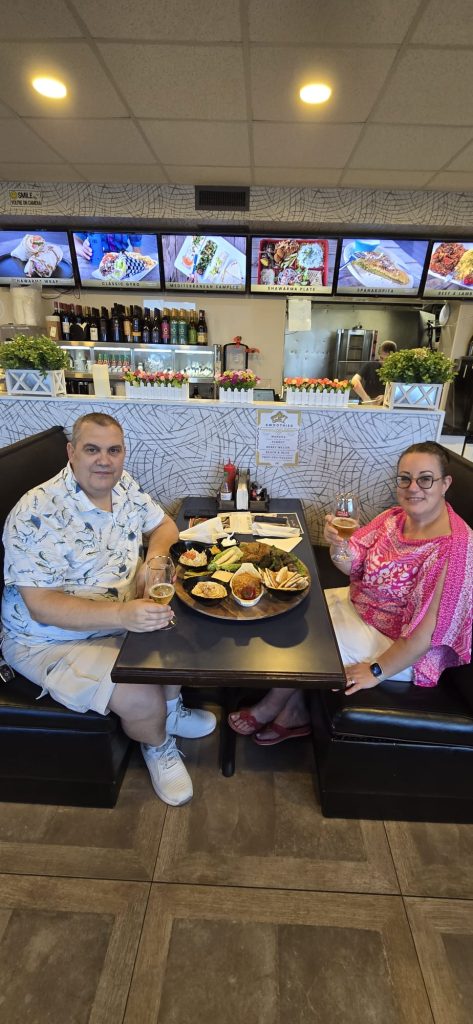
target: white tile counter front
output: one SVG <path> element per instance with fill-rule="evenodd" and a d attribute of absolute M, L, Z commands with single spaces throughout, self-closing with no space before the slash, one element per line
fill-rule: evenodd
<path fill-rule="evenodd" d="M 334 495 L 341 490 L 352 490 L 360 495 L 363 521 L 367 521 L 393 503 L 394 493 L 392 484 L 398 455 L 411 443 L 439 439 L 444 413 L 439 411 L 411 412 L 369 407 L 342 409 L 300 409 L 299 465 L 287 467 L 255 467 L 257 408 L 284 410 L 283 403 L 255 403 L 251 406 L 234 406 L 216 401 L 194 400 L 187 402 L 143 402 L 121 398 L 97 399 L 92 396 L 57 398 L 22 398 L 0 395 L 0 447 L 56 425 L 62 425 L 69 435 L 73 424 L 79 416 L 92 411 L 108 413 L 116 417 L 124 429 L 127 447 L 126 467 L 145 489 L 158 499 L 168 513 L 174 514 L 182 498 L 188 495 L 214 495 L 222 478 L 224 463 L 230 458 L 236 465 L 249 470 L 273 497 L 301 498 L 314 544 L 322 540 L 324 514 L 330 511 Z"/>

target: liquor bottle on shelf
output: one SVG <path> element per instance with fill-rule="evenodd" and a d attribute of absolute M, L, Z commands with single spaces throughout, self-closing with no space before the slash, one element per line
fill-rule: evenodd
<path fill-rule="evenodd" d="M 99 326 L 99 311 L 94 306 L 91 311 L 89 322 L 89 335 L 90 341 L 97 342 L 99 339 L 99 335 L 100 331 Z"/>
<path fill-rule="evenodd" d="M 110 338 L 113 343 L 120 343 L 124 341 L 123 326 L 122 320 L 118 306 L 119 305 L 114 305 L 111 315 L 110 324 Z"/>
<path fill-rule="evenodd" d="M 109 330 L 108 326 L 109 322 L 108 312 L 107 308 L 102 306 L 100 311 L 99 324 L 99 338 L 100 342 L 107 342 L 109 339 Z"/>
<path fill-rule="evenodd" d="M 178 313 L 177 309 L 173 308 L 171 313 L 170 322 L 170 343 L 175 346 L 179 344 L 179 324 Z"/>
<path fill-rule="evenodd" d="M 161 320 L 161 344 L 170 344 L 171 338 L 169 308 L 163 308 Z"/>
<path fill-rule="evenodd" d="M 161 344 L 161 322 L 159 309 L 155 306 L 153 317 L 151 331 L 151 343 L 156 344 Z"/>
<path fill-rule="evenodd" d="M 85 306 L 83 308 L 81 324 L 82 330 L 82 336 L 84 340 L 90 340 L 90 324 L 91 312 L 89 307 Z"/>
<path fill-rule="evenodd" d="M 179 312 L 178 327 L 178 343 L 181 345 L 188 345 L 188 323 L 186 310 L 180 308 Z"/>
<path fill-rule="evenodd" d="M 197 327 L 197 344 L 205 347 L 208 343 L 208 335 L 206 319 L 205 314 L 205 310 L 201 309 L 199 312 L 199 317 Z"/>
<path fill-rule="evenodd" d="M 69 311 L 67 305 L 63 304 L 60 309 L 61 331 L 62 337 L 65 342 L 69 342 L 70 338 L 70 324 Z"/>
<path fill-rule="evenodd" d="M 144 314 L 142 324 L 142 344 L 149 344 L 151 341 L 151 334 L 152 332 L 150 316 L 150 312 L 149 308 L 145 307 L 144 310 Z"/>
<path fill-rule="evenodd" d="M 197 344 L 197 326 L 195 312 L 191 311 L 189 320 L 188 331 L 188 344 L 192 346 Z"/>
<path fill-rule="evenodd" d="M 83 320 L 82 306 L 76 305 L 71 307 L 71 315 L 70 338 L 72 340 L 83 340 L 82 318 Z"/>
<path fill-rule="evenodd" d="M 132 308 L 132 341 L 136 344 L 140 344 L 142 339 L 142 312 L 140 307 L 134 305 Z"/>
<path fill-rule="evenodd" d="M 132 312 L 130 307 L 126 307 L 124 312 L 123 319 L 123 333 L 125 342 L 131 343 L 132 339 Z"/>

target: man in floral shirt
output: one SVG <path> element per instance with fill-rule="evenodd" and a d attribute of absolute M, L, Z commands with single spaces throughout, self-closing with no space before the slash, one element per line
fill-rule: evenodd
<path fill-rule="evenodd" d="M 196 737 L 208 734 L 215 726 L 215 717 L 208 711 L 190 711 L 183 707 L 178 687 L 114 684 L 110 675 L 125 631 L 145 632 L 167 627 L 172 611 L 142 596 L 145 569 L 140 556 L 143 537 L 147 537 L 147 558 L 166 553 L 179 534 L 174 523 L 124 469 L 125 447 L 121 425 L 109 415 L 91 413 L 75 421 L 68 449 L 69 464 L 52 479 L 25 494 L 7 517 L 3 539 L 5 550 L 5 586 L 2 606 L 3 652 L 7 662 L 59 702 L 81 713 L 91 709 L 106 715 L 110 709 L 120 716 L 125 733 L 140 742 L 156 793 L 168 804 L 179 805 L 192 797 L 192 783 L 176 748 L 174 736 Z"/>

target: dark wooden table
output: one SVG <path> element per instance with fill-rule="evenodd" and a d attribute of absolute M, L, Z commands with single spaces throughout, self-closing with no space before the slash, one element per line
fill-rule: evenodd
<path fill-rule="evenodd" d="M 280 512 L 296 511 L 304 528 L 304 537 L 294 552 L 308 566 L 312 581 L 309 595 L 298 606 L 270 619 L 247 622 L 213 619 L 186 606 L 176 597 L 173 602 L 177 622 L 173 630 L 127 634 L 112 672 L 114 683 L 166 683 L 205 688 L 216 687 L 223 693 L 225 711 L 237 705 L 236 694 L 241 689 L 265 689 L 275 686 L 296 686 L 303 689 L 322 688 L 345 688 L 345 677 L 300 503 L 294 500 L 278 499 L 271 501 L 271 511 Z M 225 775 L 233 774 L 235 734 L 227 726 L 225 717 L 222 730 L 222 770 Z"/>

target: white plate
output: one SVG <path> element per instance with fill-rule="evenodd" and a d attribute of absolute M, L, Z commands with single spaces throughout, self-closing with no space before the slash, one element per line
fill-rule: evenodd
<path fill-rule="evenodd" d="M 218 283 L 240 284 L 244 282 L 246 270 L 244 254 L 224 238 L 204 235 L 197 249 L 193 244 L 193 236 L 187 236 L 173 264 L 177 269 L 188 277 L 195 274 L 194 268 L 183 261 L 184 256 L 189 252 L 198 258 L 194 262 L 198 264 L 201 252 L 207 242 L 211 241 L 216 244 L 216 250 L 204 273 L 197 275 L 197 281 L 209 284 Z M 226 275 L 229 280 L 224 280 Z"/>
<path fill-rule="evenodd" d="M 347 263 L 347 268 L 354 277 L 362 284 L 370 289 L 391 288 L 407 289 L 413 287 L 413 278 L 410 274 L 408 280 L 405 284 L 401 284 L 381 275 L 375 275 L 353 265 L 352 257 L 355 255 L 355 259 L 364 254 L 355 252 L 351 243 L 343 249 L 343 262 Z M 393 260 L 401 269 L 406 270 L 406 269 L 400 260 Z M 385 253 L 391 261 L 393 259 L 389 253 Z M 378 252 L 383 252 L 381 247 Z"/>

